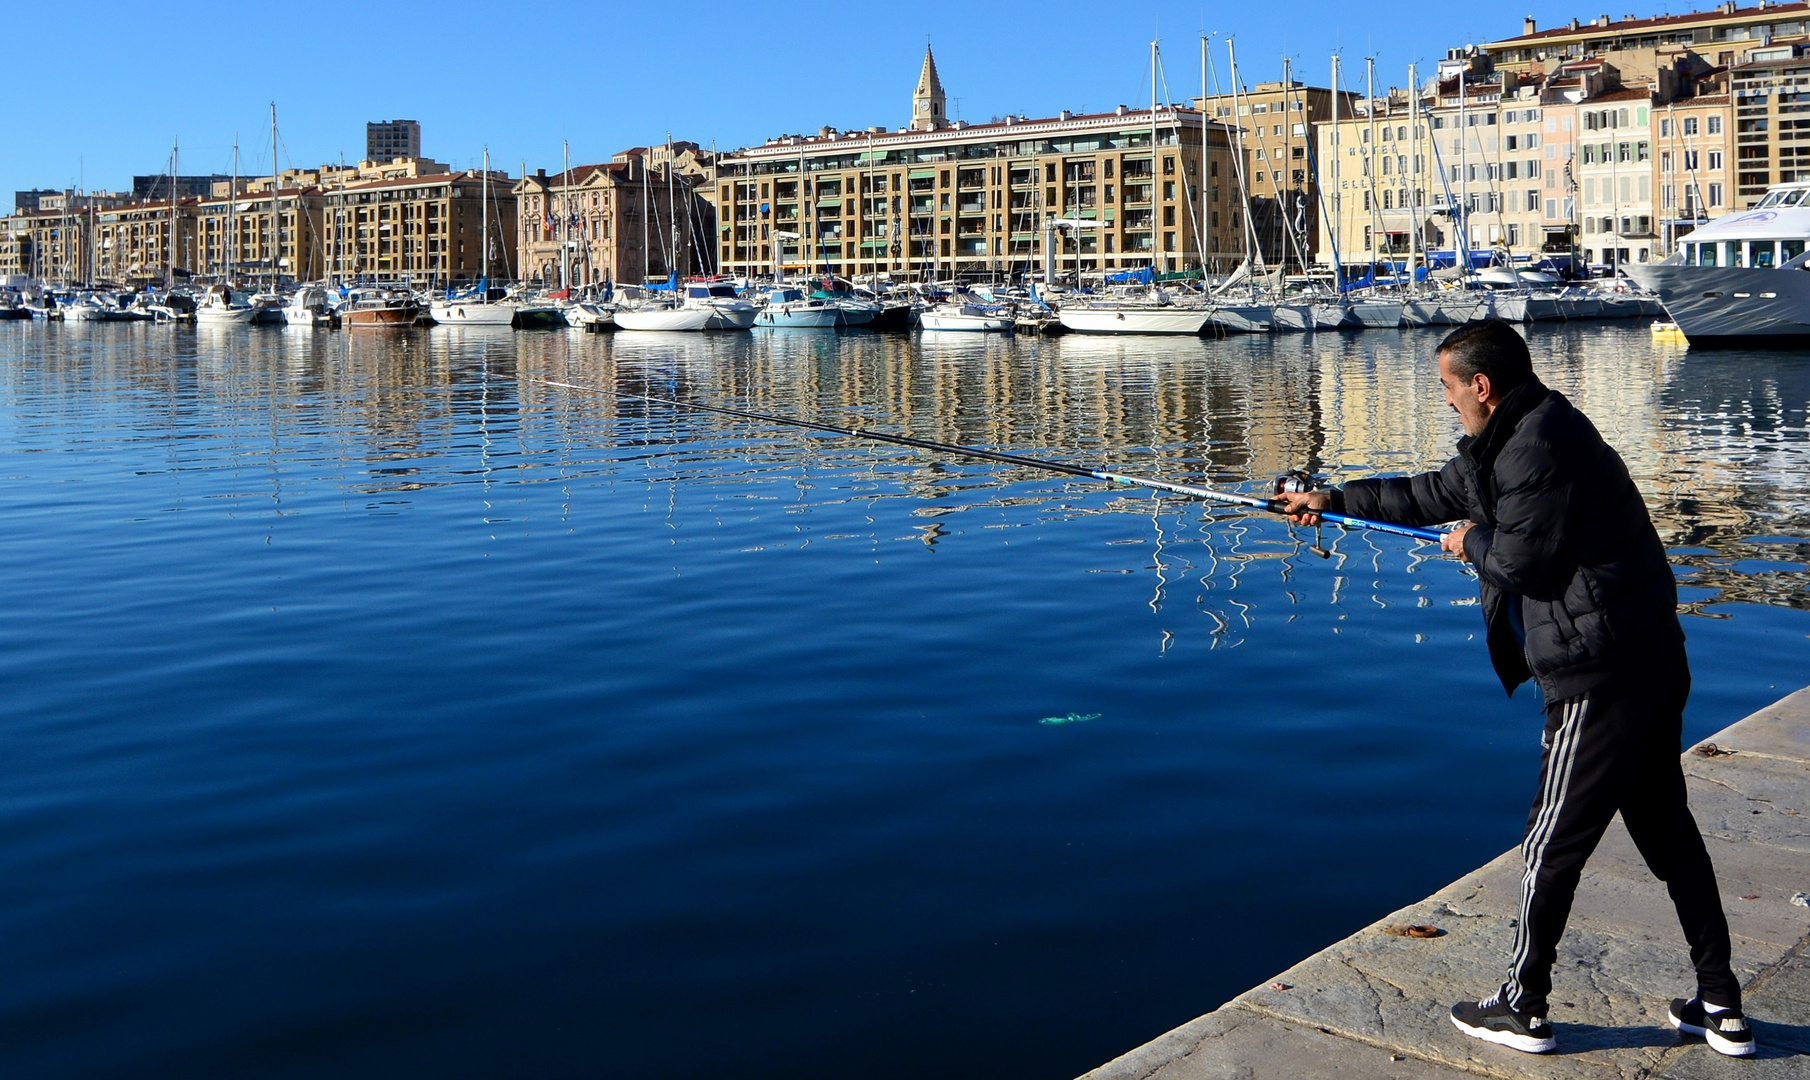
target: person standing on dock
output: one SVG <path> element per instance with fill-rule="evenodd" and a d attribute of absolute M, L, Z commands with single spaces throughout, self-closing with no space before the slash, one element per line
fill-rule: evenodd
<path fill-rule="evenodd" d="M 1317 524 L 1322 510 L 1417 526 L 1464 520 L 1441 540 L 1443 550 L 1472 565 L 1478 574 L 1491 661 L 1508 693 L 1531 678 L 1542 691 L 1545 712 L 1540 783 L 1525 829 L 1519 917 L 1507 977 L 1495 995 L 1454 1005 L 1452 1021 L 1464 1034 L 1532 1053 L 1551 1051 L 1556 1045 L 1547 1015 L 1552 969 L 1584 864 L 1617 811 L 1650 869 L 1669 889 L 1697 972 L 1697 993 L 1668 1009 L 1673 1026 L 1729 1056 L 1751 1056 L 1755 1046 L 1741 1009 L 1740 986 L 1730 967 L 1731 944 L 1712 864 L 1689 807 L 1680 759 L 1683 713 L 1690 682 L 1674 579 L 1661 541 L 1622 459 L 1581 412 L 1535 377 L 1526 341 L 1511 326 L 1494 319 L 1463 326 L 1437 348 L 1441 382 L 1466 431 L 1455 457 L 1439 470 L 1411 477 L 1353 481 L 1339 490 L 1281 493 L 1277 503 L 1297 524 Z"/>

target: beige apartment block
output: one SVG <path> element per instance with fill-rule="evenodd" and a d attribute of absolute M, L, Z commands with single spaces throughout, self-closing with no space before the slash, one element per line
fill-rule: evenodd
<path fill-rule="evenodd" d="M 519 273 L 511 243 L 517 232 L 517 203 L 508 174 L 492 170 L 487 179 L 476 169 L 361 181 L 323 190 L 320 196 L 324 221 L 318 235 L 327 275 L 335 280 L 356 279 L 398 280 L 435 288 L 471 283 L 488 274 L 491 278 L 508 279 Z M 483 230 L 486 186 L 488 191 L 488 245 Z"/>
<path fill-rule="evenodd" d="M 1052 253 L 1058 271 L 1072 274 L 1150 267 L 1164 273 L 1207 266 L 1216 271 L 1233 268 L 1246 257 L 1229 131 L 1192 108 L 1174 106 L 1077 116 L 1066 112 L 1043 120 L 1008 117 L 984 124 L 938 120 L 941 85 L 928 56 L 913 102 L 913 127 L 786 136 L 720 156 L 715 175 L 719 263 L 726 273 L 762 276 L 814 272 L 905 280 L 978 280 L 1041 269 L 1050 221 L 1060 221 Z"/>
<path fill-rule="evenodd" d="M 1733 129 L 1733 97 L 1726 92 L 1678 100 L 1656 110 L 1656 180 L 1659 203 L 1661 250 L 1668 254 L 1676 249 L 1677 242 L 1694 228 L 1734 209 L 1735 175 L 1730 133 Z"/>
<path fill-rule="evenodd" d="M 1252 89 L 1194 99 L 1194 105 L 1212 121 L 1232 127 L 1234 151 L 1243 151 L 1244 185 L 1250 196 L 1250 228 L 1265 265 L 1300 267 L 1316 262 L 1320 253 L 1320 191 L 1316 181 L 1313 138 L 1314 127 L 1333 119 L 1335 99 L 1334 91 L 1291 80 L 1256 84 Z M 1344 90 L 1337 95 L 1339 114 L 1352 115 L 1360 96 Z"/>
<path fill-rule="evenodd" d="M 1537 86 L 1508 73 L 1489 71 L 1486 59 L 1466 54 L 1441 63 L 1434 80 L 1420 88 L 1418 105 L 1403 91 L 1356 103 L 1356 116 L 1318 131 L 1329 219 L 1322 237 L 1323 263 L 1330 265 L 1334 247 L 1345 266 L 1360 266 L 1378 259 L 1401 263 L 1416 249 L 1441 253 L 1441 259 L 1456 260 L 1461 250 L 1474 254 L 1496 251 L 1511 257 L 1537 255 L 1546 243 L 1540 194 L 1546 171 L 1542 145 L 1545 114 Z"/>
<path fill-rule="evenodd" d="M 1627 82 L 1652 82 L 1663 96 L 1669 89 L 1659 82 L 1661 70 L 1673 66 L 1671 58 L 1681 52 L 1691 52 L 1716 67 L 1737 64 L 1746 50 L 1810 40 L 1810 3 L 1759 3 L 1744 7 L 1726 1 L 1706 11 L 1614 19 L 1605 15 L 1541 31 L 1532 18 L 1524 20 L 1523 34 L 1480 46 L 1497 68 L 1536 75 L 1552 72 L 1570 62 L 1589 58 L 1609 60 L 1622 71 Z"/>
<path fill-rule="evenodd" d="M 94 280 L 134 285 L 169 282 L 173 268 L 187 269 L 186 255 L 193 249 L 198 199 L 179 199 L 173 209 L 169 203 L 143 202 L 99 212 L 94 215 Z M 176 231 L 172 246 L 172 220 Z"/>
<path fill-rule="evenodd" d="M 1652 125 L 1653 94 L 1646 88 L 1621 88 L 1598 95 L 1578 104 L 1578 153 L 1574 165 L 1579 191 L 1578 204 L 1582 226 L 1579 239 L 1585 263 L 1616 268 L 1624 264 L 1654 261 L 1661 256 L 1654 203 L 1655 168 Z"/>
<path fill-rule="evenodd" d="M 1754 206 L 1769 185 L 1810 179 L 1810 56 L 1798 55 L 1809 50 L 1794 46 L 1774 46 L 1750 50 L 1747 62 L 1730 71 L 1733 98 L 1735 194 L 1737 208 Z"/>

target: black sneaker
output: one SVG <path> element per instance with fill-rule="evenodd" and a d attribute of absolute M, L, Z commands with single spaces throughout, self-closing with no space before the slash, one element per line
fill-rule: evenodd
<path fill-rule="evenodd" d="M 1459 1002 L 1452 1009 L 1452 1021 L 1457 1028 L 1467 1035 L 1529 1053 L 1546 1053 L 1557 1047 L 1552 1027 L 1544 1016 L 1517 1012 L 1501 1001 L 1499 993 L 1482 1002 Z"/>
<path fill-rule="evenodd" d="M 1671 1024 L 1683 1034 L 1703 1037 L 1712 1049 L 1729 1056 L 1752 1056 L 1756 1050 L 1752 1033 L 1739 1009 L 1709 1014 L 1699 999 L 1694 997 L 1690 999 L 1674 999 L 1667 1013 Z"/>

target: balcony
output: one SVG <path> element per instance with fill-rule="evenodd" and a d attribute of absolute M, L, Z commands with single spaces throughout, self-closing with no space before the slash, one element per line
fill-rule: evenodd
<path fill-rule="evenodd" d="M 958 198 L 956 210 L 963 213 L 984 213 L 987 209 L 987 201 L 984 196 Z"/>

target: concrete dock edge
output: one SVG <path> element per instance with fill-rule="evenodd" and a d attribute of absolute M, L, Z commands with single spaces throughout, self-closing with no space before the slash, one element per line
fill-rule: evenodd
<path fill-rule="evenodd" d="M 1466 1077 L 1635 1079 L 1732 1077 L 1810 1077 L 1810 909 L 1791 899 L 1810 890 L 1810 689 L 1805 687 L 1687 749 L 1684 759 L 1691 806 L 1715 862 L 1733 937 L 1734 959 L 1760 1050 L 1755 1059 L 1731 1060 L 1671 1030 L 1664 1013 L 1670 1000 L 1694 991 L 1694 976 L 1665 886 L 1652 877 L 1617 819 L 1586 869 L 1555 969 L 1551 1017 L 1560 1048 L 1552 1055 L 1528 1055 L 1468 1038 L 1452 1027 L 1448 1014 L 1453 1000 L 1489 993 L 1501 980 L 1518 904 L 1519 852 L 1512 850 L 1418 903 L 1401 909 L 1209 1012 L 1085 1074 L 1084 1080 L 1214 1080 L 1264 1077 L 1421 1080 Z M 1432 939 L 1398 936 L 1403 927 L 1433 925 L 1445 933 Z"/>

